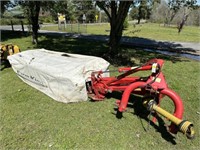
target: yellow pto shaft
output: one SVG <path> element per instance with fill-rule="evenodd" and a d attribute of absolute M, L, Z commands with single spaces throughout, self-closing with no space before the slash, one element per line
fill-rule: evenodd
<path fill-rule="evenodd" d="M 150 111 L 154 111 L 158 113 L 168 119 L 178 127 L 180 131 L 184 134 L 186 134 L 187 138 L 192 139 L 193 139 L 195 134 L 194 130 L 193 125 L 191 122 L 184 120 L 182 120 L 176 117 L 170 113 L 160 107 L 152 100 L 148 101 L 144 101 L 143 105 L 144 104 L 147 108 L 148 107 Z"/>
<path fill-rule="evenodd" d="M 168 112 L 161 108 L 155 104 L 153 104 L 152 109 L 155 111 L 168 119 L 176 125 L 178 126 L 180 131 L 184 134 L 186 134 L 187 138 L 192 139 L 194 138 L 194 134 L 195 134 L 194 130 L 193 125 L 191 122 L 182 120 L 174 116 Z"/>

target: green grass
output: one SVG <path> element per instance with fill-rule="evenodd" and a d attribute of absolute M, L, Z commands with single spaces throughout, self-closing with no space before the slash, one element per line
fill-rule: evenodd
<path fill-rule="evenodd" d="M 4 150 L 11 149 L 103 149 L 139 149 L 143 150 L 152 149 L 194 149 L 198 149 L 200 140 L 199 135 L 200 128 L 199 119 L 200 115 L 196 113 L 200 111 L 199 101 L 200 103 L 200 82 L 199 78 L 200 70 L 200 62 L 178 57 L 167 56 L 155 53 L 144 52 L 143 50 L 122 47 L 122 51 L 126 52 L 131 58 L 134 64 L 142 63 L 154 57 L 165 59 L 165 64 L 163 71 L 170 88 L 176 91 L 182 97 L 185 109 L 184 112 L 184 118 L 194 123 L 196 134 L 196 138 L 192 141 L 187 139 L 181 132 L 173 137 L 164 130 L 162 126 L 158 127 L 150 125 L 150 128 L 147 132 L 143 129 L 148 127 L 147 121 L 133 114 L 134 109 L 130 108 L 124 113 L 124 117 L 120 120 L 116 119 L 115 114 L 115 99 L 111 98 L 101 102 L 89 102 L 91 101 L 76 103 L 66 104 L 55 101 L 49 97 L 24 83 L 17 76 L 11 68 L 6 68 L 0 72 L 0 135 L 0 149 Z M 82 54 L 101 56 L 107 50 L 107 46 L 103 43 L 77 39 L 70 39 L 62 37 L 52 37 L 40 36 L 38 48 L 43 48 L 59 51 L 63 51 Z M 2 33 L 2 42 L 7 43 L 13 43 L 17 44 L 24 50 L 35 48 L 31 43 L 30 36 L 23 36 L 19 34 Z M 163 102 L 160 106 L 167 105 L 171 105 L 167 102 Z M 118 66 L 111 65 L 111 70 L 116 69 Z M 144 73 L 140 73 L 136 75 L 144 75 Z"/>
<path fill-rule="evenodd" d="M 137 25 L 134 27 L 135 26 L 130 26 L 128 31 L 125 31 L 125 35 L 133 37 L 140 37 L 157 40 L 175 41 L 190 42 L 200 42 L 200 32 L 199 27 L 191 26 L 185 26 L 180 34 L 178 34 L 178 31 L 176 27 L 165 27 L 162 25 L 151 23 L 146 23 L 148 24 Z"/>
<path fill-rule="evenodd" d="M 136 25 L 130 24 L 128 29 L 124 31 L 123 36 L 135 37 L 151 39 L 156 40 L 172 41 L 189 42 L 200 42 L 200 32 L 199 27 L 191 26 L 185 26 L 180 34 L 178 34 L 178 32 L 177 28 L 173 26 L 171 27 L 164 27 L 163 25 L 152 23 L 146 23 L 144 24 Z M 99 35 L 109 35 L 109 32 L 110 28 L 109 24 L 90 24 L 84 25 L 80 24 L 79 27 L 76 23 L 72 25 L 67 25 L 66 32 L 76 32 Z M 58 29 L 57 25 L 54 26 L 42 27 L 41 30 L 45 30 L 58 31 Z"/>

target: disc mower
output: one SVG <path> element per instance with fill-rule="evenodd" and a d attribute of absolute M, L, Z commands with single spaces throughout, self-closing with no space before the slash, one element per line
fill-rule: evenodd
<path fill-rule="evenodd" d="M 179 95 L 168 87 L 161 69 L 163 68 L 164 62 L 162 59 L 153 59 L 140 66 L 134 67 L 130 67 L 118 68 L 120 75 L 113 77 L 103 77 L 104 73 L 106 73 L 109 71 L 96 71 L 91 73 L 91 77 L 87 79 L 86 84 L 88 95 L 92 100 L 97 101 L 103 101 L 107 94 L 116 91 L 122 91 L 122 96 L 121 100 L 117 100 L 116 103 L 118 107 L 116 115 L 117 118 L 123 118 L 123 113 L 127 108 L 129 101 L 131 95 L 138 95 L 143 97 L 141 102 L 146 109 L 150 114 L 154 114 L 154 116 L 161 116 L 162 117 L 169 121 L 168 129 L 170 133 L 177 134 L 178 130 L 179 131 L 186 135 L 188 139 L 193 139 L 195 134 L 194 130 L 193 125 L 190 121 L 183 120 L 183 114 L 184 110 L 183 103 Z M 164 97 L 168 97 L 168 98 L 173 104 L 173 112 L 171 113 L 160 107 L 161 102 Z M 141 77 L 133 76 L 131 75 L 135 73 L 141 71 L 151 70 L 151 74 L 146 77 Z M 156 117 L 151 120 L 156 123 Z"/>

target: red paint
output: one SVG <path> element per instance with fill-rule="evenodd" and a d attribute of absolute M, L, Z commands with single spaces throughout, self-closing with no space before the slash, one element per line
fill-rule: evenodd
<path fill-rule="evenodd" d="M 130 95 L 131 94 L 136 94 L 143 95 L 150 94 L 154 96 L 157 95 L 159 99 L 157 103 L 159 105 L 164 94 L 165 95 L 167 96 L 173 101 L 174 105 L 174 113 L 173 115 L 180 119 L 182 119 L 184 109 L 183 108 L 183 104 L 181 98 L 173 91 L 169 89 L 165 80 L 165 78 L 161 70 L 164 63 L 165 62 L 161 59 L 152 59 L 143 65 L 134 69 L 130 67 L 119 68 L 118 71 L 123 73 L 116 77 L 102 77 L 103 72 L 101 71 L 97 72 L 93 72 L 91 75 L 91 86 L 87 88 L 93 90 L 89 90 L 88 95 L 90 97 L 94 100 L 102 100 L 104 99 L 106 94 L 110 92 L 117 91 L 122 91 L 123 93 L 121 101 L 117 101 L 118 108 L 119 112 L 122 112 L 126 110 Z M 154 63 L 157 63 L 156 72 L 151 73 L 147 78 L 136 77 L 128 76 L 139 71 L 142 71 L 151 70 Z M 170 126 L 170 131 L 173 133 L 177 133 L 177 128 L 172 123 Z"/>

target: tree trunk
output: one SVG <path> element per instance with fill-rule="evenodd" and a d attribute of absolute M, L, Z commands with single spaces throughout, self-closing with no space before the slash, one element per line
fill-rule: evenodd
<path fill-rule="evenodd" d="M 32 28 L 32 42 L 33 44 L 37 44 L 38 42 L 38 28 L 39 30 L 38 25 L 36 26 L 37 25 L 33 25 Z"/>
<path fill-rule="evenodd" d="M 38 36 L 39 24 L 39 20 L 38 22 L 39 18 L 40 6 L 41 2 L 39 1 L 34 1 L 32 6 L 31 4 L 30 7 L 30 15 L 31 21 L 30 19 L 32 26 L 32 42 L 33 44 L 37 44 L 38 42 Z"/>
<path fill-rule="evenodd" d="M 180 33 L 187 19 L 189 14 L 188 14 L 184 15 L 184 16 L 181 22 L 178 27 L 178 33 Z"/>
<path fill-rule="evenodd" d="M 114 55 L 118 54 L 119 50 L 118 48 L 120 44 L 120 40 L 121 38 L 115 33 L 116 29 L 114 26 L 113 28 L 111 24 L 110 38 L 109 45 L 109 53 L 108 54 L 112 56 L 116 56 Z"/>
<path fill-rule="evenodd" d="M 139 16 L 138 18 L 138 24 L 140 24 L 140 22 L 141 18 Z"/>
<path fill-rule="evenodd" d="M 127 15 L 129 8 L 132 3 L 132 1 L 120 1 L 119 8 L 117 8 L 117 3 L 115 1 L 111 1 L 111 12 L 110 25 L 111 29 L 110 34 L 109 46 L 110 46 L 108 55 L 114 56 L 118 54 L 119 53 L 119 49 L 120 41 L 122 36 L 123 28 L 123 24 Z"/>

